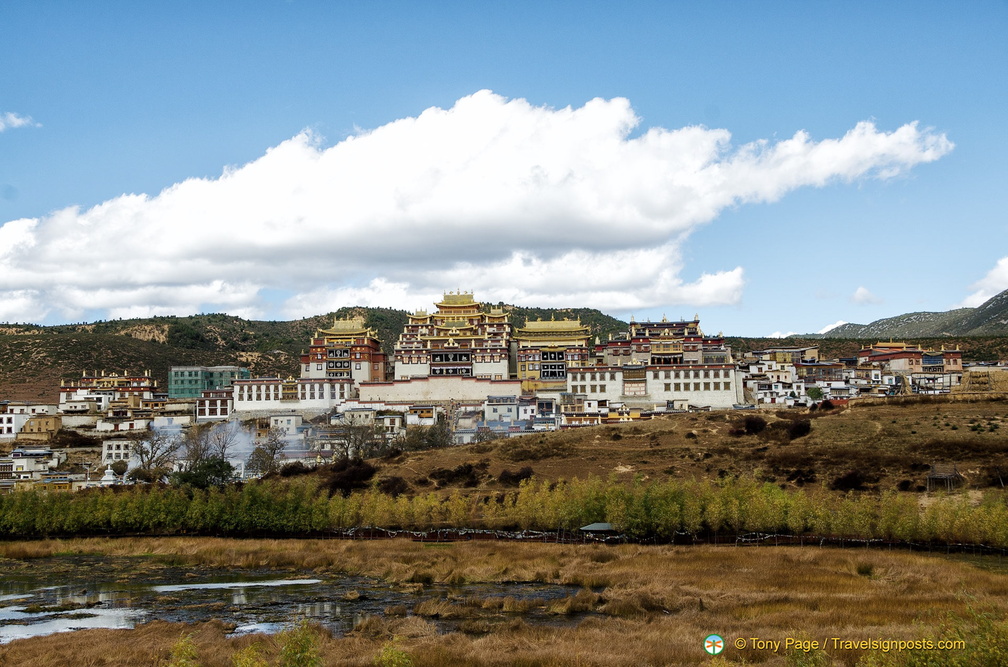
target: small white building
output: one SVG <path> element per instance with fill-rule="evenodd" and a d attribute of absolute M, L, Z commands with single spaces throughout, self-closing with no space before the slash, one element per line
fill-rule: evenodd
<path fill-rule="evenodd" d="M 40 479 L 42 475 L 59 466 L 68 456 L 63 452 L 56 452 L 46 449 L 35 449 L 15 448 L 9 457 L 0 459 L 0 468 L 6 469 L 9 463 L 11 479 Z"/>
<path fill-rule="evenodd" d="M 106 464 L 110 464 L 115 461 L 122 460 L 129 461 L 133 453 L 132 449 L 135 442 L 127 438 L 111 438 L 103 442 L 102 449 L 102 463 Z"/>
<path fill-rule="evenodd" d="M 23 427 L 26 422 L 31 418 L 31 415 L 23 413 L 0 413 L 0 440 L 13 440 Z"/>
<path fill-rule="evenodd" d="M 488 422 L 495 422 L 512 423 L 518 420 L 518 400 L 517 396 L 488 396 L 483 405 L 484 420 Z"/>

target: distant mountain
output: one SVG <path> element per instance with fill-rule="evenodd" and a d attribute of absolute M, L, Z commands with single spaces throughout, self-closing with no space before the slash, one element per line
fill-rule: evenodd
<path fill-rule="evenodd" d="M 878 320 L 868 324 L 856 324 L 848 323 L 837 327 L 823 334 L 805 336 L 809 337 L 863 339 L 951 337 L 956 336 L 1008 336 L 1008 289 L 975 308 L 963 308 L 942 312 L 916 312 Z"/>
<path fill-rule="evenodd" d="M 184 317 L 158 317 L 51 326 L 0 324 L 0 399 L 56 401 L 60 379 L 79 377 L 83 371 L 138 372 L 149 370 L 162 388 L 166 388 L 169 367 L 179 365 L 238 365 L 250 368 L 253 376 L 299 376 L 299 354 L 308 347 L 310 338 L 317 329 L 331 327 L 334 319 L 362 316 L 368 326 L 375 328 L 386 352 L 391 352 L 407 320 L 407 312 L 389 308 L 349 307 L 326 314 L 290 321 L 253 321 L 222 314 L 209 314 Z M 500 304 L 509 313 L 512 325 L 523 326 L 528 318 L 580 319 L 595 336 L 623 330 L 627 324 L 593 309 L 525 308 Z"/>

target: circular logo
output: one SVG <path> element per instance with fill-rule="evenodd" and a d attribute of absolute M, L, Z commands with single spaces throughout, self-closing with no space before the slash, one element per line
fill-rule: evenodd
<path fill-rule="evenodd" d="M 704 648 L 707 653 L 713 655 L 719 655 L 724 649 L 724 641 L 720 635 L 712 634 L 706 637 L 704 641 Z"/>

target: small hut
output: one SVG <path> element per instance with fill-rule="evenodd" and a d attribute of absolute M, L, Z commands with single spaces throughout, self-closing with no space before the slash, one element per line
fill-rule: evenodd
<path fill-rule="evenodd" d="M 938 488 L 942 488 L 949 492 L 961 486 L 965 479 L 958 471 L 955 463 L 940 463 L 938 464 L 932 464 L 931 469 L 927 476 L 927 491 L 930 492 Z"/>

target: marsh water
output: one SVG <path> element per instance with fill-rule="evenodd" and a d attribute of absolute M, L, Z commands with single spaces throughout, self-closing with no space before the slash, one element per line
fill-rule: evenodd
<path fill-rule="evenodd" d="M 302 617 L 318 622 L 338 634 L 347 633 L 369 616 L 384 614 L 408 615 L 424 601 L 466 602 L 473 616 L 502 618 L 519 616 L 529 623 L 564 623 L 546 610 L 550 602 L 572 595 L 578 589 L 566 586 L 528 583 L 468 584 L 453 586 L 432 583 L 392 584 L 375 579 L 283 570 L 189 567 L 148 557 L 67 556 L 2 561 L 0 568 L 0 644 L 16 639 L 89 628 L 127 628 L 156 619 L 174 622 L 200 622 L 217 619 L 234 626 L 234 633 L 277 632 Z M 521 613 L 505 613 L 500 604 L 478 604 L 491 598 L 511 598 Z M 450 630 L 460 621 L 435 614 L 427 616 L 442 630 Z"/>

